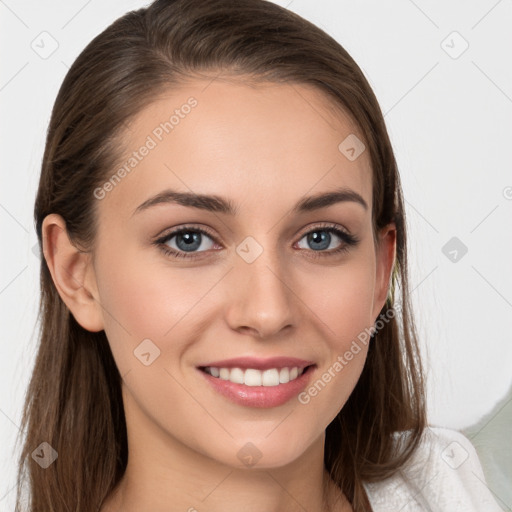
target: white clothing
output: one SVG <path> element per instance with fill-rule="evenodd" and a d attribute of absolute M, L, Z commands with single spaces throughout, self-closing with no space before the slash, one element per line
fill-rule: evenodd
<path fill-rule="evenodd" d="M 477 453 L 470 441 L 462 434 L 454 430 L 429 426 L 425 431 L 422 441 L 409 462 L 394 475 L 380 482 L 364 484 L 374 512 L 503 512 L 487 485 Z"/>

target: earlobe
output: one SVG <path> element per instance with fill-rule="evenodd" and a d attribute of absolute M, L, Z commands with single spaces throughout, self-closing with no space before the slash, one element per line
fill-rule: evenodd
<path fill-rule="evenodd" d="M 52 214 L 45 217 L 42 225 L 43 253 L 58 293 L 71 312 L 78 323 L 85 329 L 92 332 L 98 332 L 104 328 L 103 323 L 102 309 L 99 301 L 93 267 L 92 267 L 90 254 L 79 250 L 69 239 L 64 219 L 60 215 Z"/>
<path fill-rule="evenodd" d="M 391 223 L 383 228 L 379 236 L 380 244 L 376 251 L 376 274 L 373 317 L 376 321 L 379 314 L 386 302 L 389 290 L 393 270 L 396 258 L 396 227 L 394 223 Z"/>

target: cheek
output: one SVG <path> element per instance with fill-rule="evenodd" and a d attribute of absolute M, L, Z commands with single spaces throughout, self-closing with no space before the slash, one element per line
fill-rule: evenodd
<path fill-rule="evenodd" d="M 325 339 L 330 340 L 331 349 L 343 350 L 349 340 L 355 337 L 363 330 L 373 324 L 372 315 L 375 282 L 374 275 L 374 266 L 372 258 L 368 257 L 350 261 L 345 265 L 323 269 L 305 286 L 303 294 L 304 302 L 321 321 L 324 326 Z"/>
<path fill-rule="evenodd" d="M 149 339 L 156 346 L 155 351 L 160 351 L 158 364 L 167 364 L 177 358 L 185 349 L 189 339 L 193 339 L 195 331 L 199 328 L 198 313 L 202 305 L 201 300 L 220 278 L 211 272 L 188 268 L 171 269 L 160 262 L 156 265 L 153 254 L 146 255 L 126 250 L 122 254 L 105 251 L 98 260 L 97 281 L 105 326 L 105 331 L 121 374 L 131 368 L 134 363 L 134 353 L 142 342 Z"/>
<path fill-rule="evenodd" d="M 372 311 L 374 288 L 373 260 L 370 255 L 366 260 L 362 259 L 321 274 L 315 281 L 315 286 L 310 286 L 304 294 L 307 298 L 306 303 L 313 312 L 311 318 L 317 318 L 316 323 L 322 334 L 328 349 L 315 379 L 298 400 L 311 411 L 311 416 L 329 422 L 334 418 L 345 403 L 356 384 L 359 378 L 365 362 L 370 338 L 370 328 L 373 324 Z"/>

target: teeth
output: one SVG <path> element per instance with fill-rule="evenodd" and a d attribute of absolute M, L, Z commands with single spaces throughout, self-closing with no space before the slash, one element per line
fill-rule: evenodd
<path fill-rule="evenodd" d="M 293 367 L 289 368 L 283 368 L 279 369 L 275 368 L 262 371 L 255 369 L 246 369 L 245 371 L 240 368 L 226 368 L 206 367 L 205 371 L 214 377 L 224 380 L 239 384 L 244 384 L 248 386 L 265 386 L 269 387 L 287 383 L 302 375 L 304 368 Z"/>
<path fill-rule="evenodd" d="M 244 372 L 239 368 L 232 368 L 229 375 L 229 380 L 234 383 L 243 384 L 244 382 Z"/>
<path fill-rule="evenodd" d="M 279 385 L 279 371 L 276 369 L 269 369 L 262 372 L 262 385 L 265 386 L 275 386 Z"/>
<path fill-rule="evenodd" d="M 247 369 L 244 374 L 244 381 L 243 383 L 248 386 L 261 386 L 262 384 L 262 372 L 258 370 L 254 369 Z"/>

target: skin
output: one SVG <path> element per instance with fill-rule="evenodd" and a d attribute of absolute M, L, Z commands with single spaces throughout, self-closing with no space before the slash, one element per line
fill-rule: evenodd
<path fill-rule="evenodd" d="M 350 346 L 357 335 L 374 324 L 385 302 L 395 255 L 396 226 L 390 224 L 379 233 L 376 247 L 372 231 L 372 175 L 368 150 L 350 162 L 337 147 L 352 132 L 364 140 L 349 117 L 336 109 L 322 93 L 307 85 L 269 84 L 250 86 L 241 80 L 196 81 L 181 89 L 169 91 L 136 116 L 123 136 L 125 152 L 123 162 L 172 111 L 194 96 L 199 104 L 118 184 L 98 202 L 99 228 L 93 253 L 81 253 L 69 242 L 62 217 L 51 213 L 43 223 L 44 254 L 59 293 L 81 326 L 94 332 L 104 329 L 121 375 L 129 445 L 128 468 L 119 486 L 102 507 L 101 512 L 150 510 L 154 512 L 205 510 L 212 512 L 326 510 L 321 485 L 327 485 L 331 510 L 352 510 L 343 494 L 331 483 L 323 466 L 325 428 L 342 408 L 359 377 L 368 351 L 366 346 L 305 406 L 295 398 L 274 408 L 253 408 L 236 405 L 213 390 L 195 368 L 199 363 L 240 356 L 295 356 L 317 363 L 310 382 L 315 382 Z M 225 196 L 238 207 L 236 217 L 174 204 L 161 204 L 133 215 L 135 208 L 151 196 L 166 189 Z M 150 240 L 190 223 L 211 229 L 217 240 L 204 237 L 196 259 L 183 260 L 168 256 Z M 314 257 L 315 248 L 305 235 L 325 223 L 335 223 L 361 240 L 338 255 Z M 305 196 L 330 191 L 343 185 L 357 192 L 365 199 L 368 209 L 355 202 L 342 202 L 308 213 L 290 214 L 293 205 Z M 147 366 L 134 356 L 134 350 L 147 337 L 160 349 L 160 356 Z M 235 249 L 249 235 L 264 248 L 260 256 L 249 265 Z M 254 466 L 246 467 L 236 455 L 245 444 L 252 443 L 262 455 Z M 326 253 L 344 244 L 334 233 Z M 176 249 L 177 237 L 165 243 Z"/>

